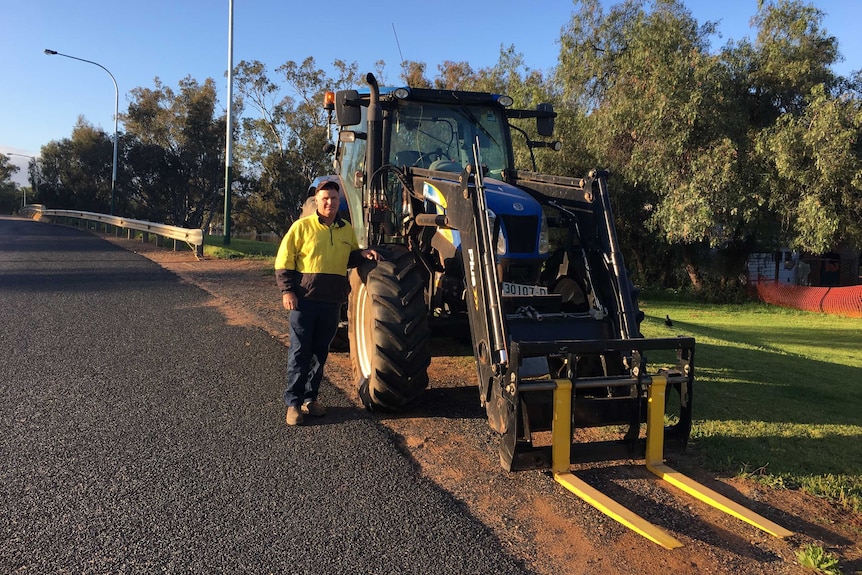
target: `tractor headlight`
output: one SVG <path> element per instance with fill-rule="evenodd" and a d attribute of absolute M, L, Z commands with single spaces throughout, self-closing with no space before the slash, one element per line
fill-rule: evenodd
<path fill-rule="evenodd" d="M 538 251 L 541 254 L 546 254 L 550 252 L 550 243 L 549 232 L 547 223 L 547 219 L 543 213 L 540 218 L 541 222 L 540 227 Z"/>
<path fill-rule="evenodd" d="M 501 95 L 497 97 L 497 102 L 504 107 L 510 107 L 514 104 L 514 100 L 509 96 L 505 95 Z"/>
<path fill-rule="evenodd" d="M 496 229 L 496 235 L 495 250 L 497 255 L 506 255 L 507 245 L 505 235 L 503 232 L 502 225 L 498 227 L 495 225 L 496 215 L 491 209 L 487 209 L 489 225 L 492 235 Z"/>

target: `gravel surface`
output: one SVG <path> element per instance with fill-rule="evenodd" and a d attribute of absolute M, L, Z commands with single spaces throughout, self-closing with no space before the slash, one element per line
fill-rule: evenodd
<path fill-rule="evenodd" d="M 272 573 L 530 573 L 462 503 L 421 475 L 383 426 L 331 387 L 323 393 L 331 414 L 314 425 L 286 429 L 280 397 L 286 353 L 283 343 L 261 329 L 227 323 L 208 294 L 147 259 L 84 232 L 27 221 L 0 218 L 0 291 L 2 303 L 0 443 L 4 464 L 0 473 L 0 573 Z"/>

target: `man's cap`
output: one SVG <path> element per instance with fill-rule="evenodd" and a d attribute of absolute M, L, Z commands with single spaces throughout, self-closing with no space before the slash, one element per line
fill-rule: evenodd
<path fill-rule="evenodd" d="M 315 190 L 316 192 L 325 189 L 332 189 L 340 192 L 340 188 L 337 182 L 333 180 L 322 180 L 317 186 Z"/>

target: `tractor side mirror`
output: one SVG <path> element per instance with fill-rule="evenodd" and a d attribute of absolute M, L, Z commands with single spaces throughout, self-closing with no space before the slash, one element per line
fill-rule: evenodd
<path fill-rule="evenodd" d="M 335 99 L 335 103 L 336 121 L 339 126 L 350 126 L 359 124 L 361 120 L 361 110 L 359 106 L 351 103 L 359 99 L 357 90 L 344 90 L 336 92 Z"/>
<path fill-rule="evenodd" d="M 555 116 L 552 103 L 539 103 L 536 108 L 540 113 L 537 117 L 537 131 L 540 136 L 547 137 L 552 136 L 554 132 Z"/>

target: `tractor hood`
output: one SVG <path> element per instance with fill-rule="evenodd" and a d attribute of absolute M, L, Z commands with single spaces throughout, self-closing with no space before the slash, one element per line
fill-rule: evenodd
<path fill-rule="evenodd" d="M 519 216 L 525 216 L 542 217 L 542 207 L 534 198 L 522 190 L 512 185 L 502 181 L 489 178 L 485 178 L 483 182 L 485 186 L 488 207 L 497 215 L 509 214 Z"/>
<path fill-rule="evenodd" d="M 541 204 L 526 192 L 508 183 L 490 178 L 484 178 L 486 201 L 495 228 L 499 229 L 497 255 L 517 258 L 534 257 L 547 252 L 547 227 Z M 449 186 L 437 186 L 434 179 L 424 181 L 422 192 L 426 202 L 426 211 L 430 213 L 445 214 L 448 208 L 448 202 L 441 190 Z M 456 247 L 460 245 L 460 234 L 455 230 L 439 230 L 445 239 Z"/>

